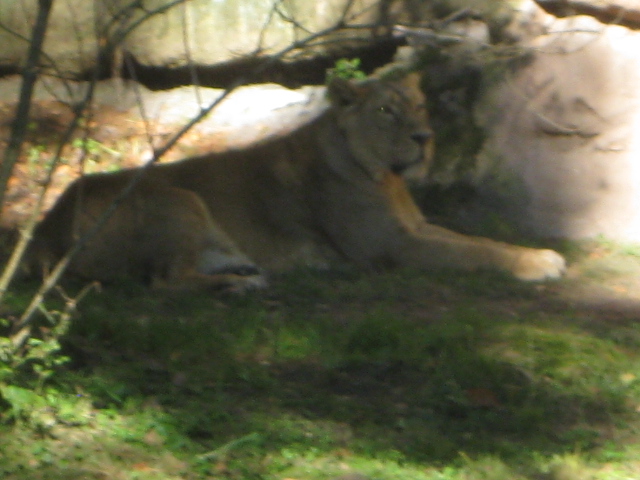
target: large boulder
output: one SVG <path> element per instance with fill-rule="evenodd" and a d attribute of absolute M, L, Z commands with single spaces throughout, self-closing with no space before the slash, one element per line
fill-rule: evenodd
<path fill-rule="evenodd" d="M 531 49 L 528 62 L 490 89 L 477 109 L 477 117 L 488 136 L 473 175 L 473 181 L 486 198 L 491 198 L 522 225 L 539 235 L 570 238 L 580 238 L 600 235 L 621 240 L 640 240 L 640 65 L 640 33 L 623 27 L 603 24 L 590 17 L 582 16 L 559 19 L 544 15 L 544 34 L 534 38 L 525 45 Z"/>
<path fill-rule="evenodd" d="M 230 90 L 193 86 L 184 86 L 166 90 L 154 91 L 132 81 L 106 80 L 94 83 L 65 81 L 53 78 L 40 79 L 34 86 L 33 104 L 56 105 L 66 110 L 86 98 L 88 90 L 92 89 L 91 137 L 100 137 L 114 128 L 108 120 L 116 115 L 119 123 L 147 126 L 134 134 L 147 141 L 146 132 L 160 142 L 155 147 L 161 146 L 163 141 L 180 130 L 194 119 L 201 117 L 189 130 L 210 140 L 204 144 L 205 151 L 243 148 L 270 138 L 285 135 L 316 118 L 325 111 L 328 105 L 325 86 L 307 86 L 297 89 L 289 89 L 277 84 L 259 84 L 243 86 Z M 17 75 L 0 79 L 0 105 L 12 106 L 19 95 L 21 80 Z M 118 131 L 114 136 L 125 138 L 135 130 Z M 188 150 L 195 153 L 192 146 Z"/>

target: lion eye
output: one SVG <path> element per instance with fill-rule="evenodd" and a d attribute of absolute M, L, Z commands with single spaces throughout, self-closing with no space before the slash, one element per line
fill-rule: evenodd
<path fill-rule="evenodd" d="M 387 106 L 381 106 L 376 110 L 380 113 L 386 115 L 395 116 L 395 113 L 393 109 Z"/>

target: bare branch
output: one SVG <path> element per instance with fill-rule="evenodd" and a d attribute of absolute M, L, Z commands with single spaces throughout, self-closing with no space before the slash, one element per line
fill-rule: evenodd
<path fill-rule="evenodd" d="M 7 264 L 4 268 L 0 280 L 0 303 L 1 303 L 8 289 L 26 249 L 31 239 L 33 230 L 36 224 L 44 203 L 44 193 L 52 181 L 54 172 L 62 157 L 63 149 L 70 141 L 73 134 L 77 127 L 80 120 L 84 115 L 85 109 L 93 97 L 94 83 L 91 83 L 80 106 L 75 110 L 73 119 L 64 131 L 55 153 L 51 164 L 48 169 L 46 178 L 44 179 L 41 193 L 38 197 L 37 202 L 32 211 L 25 225 L 20 231 L 20 239 L 15 247 Z"/>
<path fill-rule="evenodd" d="M 275 0 L 260 31 L 258 39 L 258 44 L 256 50 L 258 53 L 263 51 L 263 47 L 266 34 L 268 28 L 276 13 L 278 12 L 279 6 L 284 0 Z"/>
<path fill-rule="evenodd" d="M 37 80 L 40 56 L 53 0 L 38 0 L 39 5 L 37 18 L 32 31 L 32 36 L 23 75 L 23 80 L 20 97 L 12 126 L 9 142 L 0 170 L 0 205 L 4 205 L 4 198 L 9 178 L 19 157 L 26 133 L 29 117 L 29 111 L 34 87 Z"/>
<path fill-rule="evenodd" d="M 189 14 L 189 5 L 186 3 L 182 3 L 182 15 L 183 43 L 185 50 L 186 58 L 186 62 L 188 66 L 192 84 L 195 88 L 195 94 L 198 105 L 202 105 L 202 100 L 200 92 L 200 82 L 198 76 L 197 70 L 191 56 L 191 39 L 189 34 L 192 17 Z"/>
<path fill-rule="evenodd" d="M 623 4 L 616 5 L 615 2 L 606 2 L 582 0 L 535 0 L 538 5 L 546 11 L 559 17 L 579 15 L 586 15 L 594 17 L 603 23 L 623 26 L 633 29 L 640 29 L 640 9 L 629 9 Z"/>
<path fill-rule="evenodd" d="M 313 33 L 303 25 L 291 15 L 286 13 L 281 7 L 282 3 L 283 2 L 279 2 L 274 6 L 274 10 L 278 15 L 281 19 L 287 23 L 290 23 L 293 27 L 294 35 L 297 35 L 298 30 L 305 32 L 307 34 Z"/>
<path fill-rule="evenodd" d="M 152 10 L 145 10 L 145 15 L 126 26 L 124 22 L 119 23 L 123 28 L 117 30 L 116 34 L 112 36 L 110 40 L 111 44 L 116 45 L 122 43 L 126 38 L 126 37 L 143 23 L 155 15 L 165 12 L 177 5 L 185 2 L 188 0 L 174 0 L 166 4 L 158 7 Z M 138 1 L 134 1 L 131 5 L 139 6 L 142 3 Z"/>
<path fill-rule="evenodd" d="M 45 51 L 41 49 L 40 56 L 47 62 L 47 66 L 51 68 L 55 73 L 55 75 L 51 75 L 64 80 L 67 78 L 58 68 L 53 58 Z M 0 21 L 0 29 L 21 40 L 28 44 L 31 44 L 31 39 L 8 27 Z"/>

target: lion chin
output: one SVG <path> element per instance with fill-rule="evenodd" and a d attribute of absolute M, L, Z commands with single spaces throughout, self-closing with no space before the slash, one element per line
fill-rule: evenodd
<path fill-rule="evenodd" d="M 401 82 L 374 80 L 355 82 L 335 78 L 327 88 L 330 106 L 324 114 L 286 136 L 244 149 L 207 155 L 149 167 L 127 196 L 119 197 L 139 171 L 135 169 L 85 176 L 72 183 L 38 226 L 25 263 L 34 272 L 56 263 L 82 238 L 83 243 L 72 258 L 67 272 L 86 278 L 110 283 L 126 276 L 159 288 L 200 288 L 238 292 L 267 286 L 266 273 L 302 265 L 327 266 L 335 262 L 351 262 L 366 270 L 407 267 L 429 270 L 440 267 L 467 270 L 486 268 L 501 270 L 525 281 L 559 278 L 565 269 L 564 257 L 553 251 L 525 248 L 478 237 L 466 236 L 428 223 L 409 194 L 405 181 L 412 171 L 426 171 L 433 146 L 426 113 L 415 92 Z M 96 233 L 85 238 L 108 209 L 114 210 Z"/>

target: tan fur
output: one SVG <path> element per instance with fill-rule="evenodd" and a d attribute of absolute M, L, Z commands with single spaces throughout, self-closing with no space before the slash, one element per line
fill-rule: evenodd
<path fill-rule="evenodd" d="M 286 137 L 243 150 L 214 154 L 150 168 L 131 194 L 118 207 L 101 232 L 76 257 L 69 270 L 84 277 L 108 281 L 127 275 L 148 280 L 155 285 L 198 287 L 229 286 L 237 290 L 264 285 L 264 278 L 255 269 L 279 270 L 301 265 L 329 266 L 332 261 L 348 260 L 367 270 L 396 267 L 477 269 L 490 268 L 506 271 L 525 281 L 560 277 L 565 267 L 564 259 L 554 251 L 524 248 L 477 237 L 470 237 L 428 224 L 409 194 L 403 175 L 424 164 L 432 143 L 423 105 L 416 101 L 415 94 L 398 85 L 372 80 L 360 84 L 337 79 L 328 88 L 332 106 L 321 117 Z M 88 176 L 71 185 L 38 228 L 30 255 L 31 263 L 47 263 L 60 258 L 78 236 L 86 232 L 137 171 L 135 170 Z"/>

